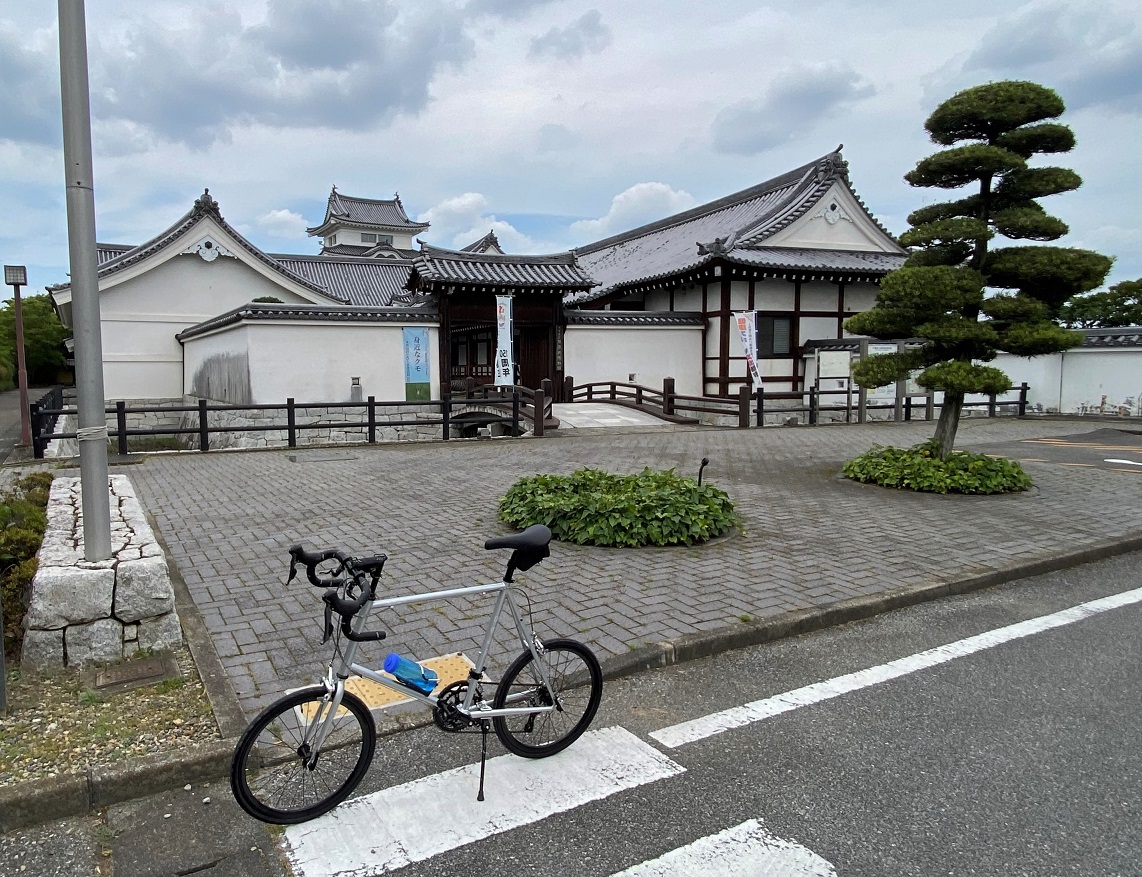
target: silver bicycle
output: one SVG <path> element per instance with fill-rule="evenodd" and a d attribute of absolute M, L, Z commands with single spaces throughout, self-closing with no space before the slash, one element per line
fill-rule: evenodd
<path fill-rule="evenodd" d="M 487 540 L 485 549 L 513 549 L 502 582 L 378 599 L 376 589 L 387 555 L 354 557 L 334 548 L 310 553 L 299 545 L 291 546 L 290 582 L 296 577 L 298 564 L 304 564 L 309 583 L 325 589 L 325 642 L 333 639 L 334 653 L 322 683 L 288 694 L 259 713 L 240 738 L 231 764 L 231 786 L 238 804 L 253 817 L 273 824 L 294 824 L 313 819 L 343 802 L 364 777 L 375 751 L 376 731 L 370 708 L 344 685 L 351 676 L 362 677 L 432 707 L 436 726 L 449 733 L 477 729 L 482 735 L 479 800 L 482 800 L 489 725 L 508 751 L 526 758 L 542 758 L 564 750 L 586 730 L 596 714 L 602 695 L 602 672 L 594 654 L 585 644 L 569 639 L 540 640 L 521 611 L 514 595 L 513 573 L 529 569 L 549 555 L 550 529 L 538 524 L 518 534 Z M 496 595 L 480 651 L 466 678 L 434 690 L 431 681 L 421 690 L 355 662 L 359 644 L 384 639 L 386 632 L 365 630 L 371 611 L 429 600 L 444 600 L 481 594 Z M 506 607 L 523 650 L 496 684 L 486 678 L 486 667 L 494 636 Z M 495 684 L 492 701 L 484 698 L 484 685 Z"/>

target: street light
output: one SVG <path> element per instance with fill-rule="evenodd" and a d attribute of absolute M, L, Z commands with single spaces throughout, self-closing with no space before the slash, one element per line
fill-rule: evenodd
<path fill-rule="evenodd" d="M 21 418 L 21 444 L 26 447 L 32 444 L 24 343 L 20 288 L 27 285 L 27 272 L 25 266 L 4 265 L 4 283 L 14 288 L 14 309 L 16 340 L 19 399 Z"/>

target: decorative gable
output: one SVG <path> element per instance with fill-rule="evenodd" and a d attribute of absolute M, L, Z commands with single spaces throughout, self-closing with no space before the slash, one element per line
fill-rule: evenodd
<path fill-rule="evenodd" d="M 899 254 L 903 251 L 892 238 L 871 216 L 842 180 L 836 180 L 812 207 L 790 225 L 765 239 L 764 246 L 810 249 L 850 250 Z"/>

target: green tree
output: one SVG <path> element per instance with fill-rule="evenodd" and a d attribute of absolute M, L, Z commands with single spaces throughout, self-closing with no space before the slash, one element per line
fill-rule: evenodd
<path fill-rule="evenodd" d="M 1065 300 L 1101 285 L 1113 261 L 1095 252 L 1071 248 L 1027 245 L 989 248 L 996 235 L 1016 241 L 1054 241 L 1067 233 L 1067 226 L 1040 207 L 1039 199 L 1079 188 L 1082 179 L 1068 168 L 1028 166 L 1035 155 L 1068 152 L 1075 143 L 1070 127 L 1051 121 L 1064 113 L 1064 103 L 1054 91 L 1031 82 L 1005 81 L 962 90 L 936 108 L 924 125 L 932 141 L 946 148 L 921 160 L 905 178 L 912 186 L 952 190 L 967 189 L 959 199 L 924 206 L 907 217 L 911 226 L 900 241 L 911 253 L 904 266 L 884 277 L 876 307 L 845 322 L 849 332 L 885 339 L 922 338 L 922 345 L 905 353 L 868 357 L 854 368 L 855 378 L 864 387 L 882 386 L 919 369 L 918 384 L 945 394 L 935 439 L 940 457 L 946 457 L 953 448 L 965 394 L 1006 392 L 1012 383 L 1003 371 L 988 365 L 1000 351 L 1031 357 L 1080 345 L 1082 336 L 1061 328 L 1055 321 Z"/>
<path fill-rule="evenodd" d="M 22 314 L 25 349 L 25 363 L 30 385 L 45 385 L 55 383 L 59 369 L 65 364 L 65 352 L 62 344 L 72 333 L 60 323 L 47 294 L 22 297 Z M 13 379 L 16 373 L 16 344 L 14 300 L 10 298 L 0 310 L 0 354 L 10 366 Z"/>
<path fill-rule="evenodd" d="M 1075 297 L 1067 301 L 1060 310 L 1059 321 L 1070 328 L 1104 328 L 1130 326 L 1142 326 L 1142 279 L 1131 281 L 1124 281 L 1111 286 L 1105 291 Z"/>

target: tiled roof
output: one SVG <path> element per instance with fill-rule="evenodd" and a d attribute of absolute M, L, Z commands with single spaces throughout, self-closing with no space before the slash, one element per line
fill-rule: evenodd
<path fill-rule="evenodd" d="M 105 260 L 100 260 L 97 277 L 101 279 L 132 266 L 174 243 L 185 236 L 206 217 L 211 218 L 232 237 L 235 242 L 259 261 L 284 277 L 323 296 L 336 300 L 337 296 L 312 283 L 304 277 L 297 275 L 249 242 L 226 222 L 222 216 L 217 202 L 206 190 L 194 203 L 193 208 L 172 226 L 158 236 L 143 244 L 119 253 Z M 53 291 L 67 289 L 71 285 L 67 283 L 49 287 Z"/>
<path fill-rule="evenodd" d="M 354 306 L 373 307 L 385 307 L 408 300 L 409 294 L 406 288 L 413 262 L 403 259 L 342 257 L 321 255 L 307 256 L 275 254 L 271 257 L 289 270 Z"/>
<path fill-rule="evenodd" d="M 96 243 L 97 262 L 100 266 L 134 249 L 135 245 L 113 244 Z"/>
<path fill-rule="evenodd" d="M 825 273 L 872 273 L 880 275 L 901 267 L 907 257 L 903 255 L 877 252 L 807 248 L 792 248 L 770 247 L 744 248 L 736 247 L 727 254 L 727 259 L 745 264 L 777 268 L 815 270 Z"/>
<path fill-rule="evenodd" d="M 503 254 L 504 252 L 493 230 L 490 230 L 488 234 L 461 249 L 461 252 L 482 253 L 490 252 L 494 253 Z"/>
<path fill-rule="evenodd" d="M 719 257 L 732 261 L 795 270 L 816 268 L 881 273 L 901 265 L 904 256 L 882 259 L 883 253 L 869 253 L 877 259 L 862 258 L 865 254 L 851 253 L 856 259 L 828 250 L 790 249 L 777 256 L 781 248 L 763 246 L 763 242 L 804 215 L 838 181 L 849 187 L 847 165 L 838 151 L 753 187 L 681 213 L 577 249 L 580 264 L 598 282 L 598 288 L 587 294 L 569 297 L 568 304 L 590 301 L 622 289 L 691 270 Z"/>
<path fill-rule="evenodd" d="M 1103 348 L 1142 347 L 1142 326 L 1086 329 L 1081 330 L 1085 337 L 1083 348 Z"/>
<path fill-rule="evenodd" d="M 369 246 L 345 244 L 339 244 L 332 246 L 323 246 L 321 252 L 324 255 L 340 255 L 357 256 L 364 255 L 370 248 Z"/>
<path fill-rule="evenodd" d="M 245 320 L 259 320 L 315 322 L 395 322 L 436 323 L 439 314 L 431 308 L 380 308 L 324 306 L 258 303 L 250 303 L 186 329 L 176 335 L 179 342 Z"/>
<path fill-rule="evenodd" d="M 467 285 L 492 288 L 515 289 L 541 289 L 566 293 L 586 291 L 596 284 L 579 266 L 574 253 L 533 256 L 467 253 L 437 248 L 421 243 L 421 249 L 413 263 L 413 272 L 409 282 L 412 289 L 421 289 L 442 286 Z"/>
<path fill-rule="evenodd" d="M 705 326 L 705 317 L 699 312 L 675 312 L 596 310 L 586 310 L 568 309 L 564 311 L 568 325 L 599 326 Z"/>
<path fill-rule="evenodd" d="M 310 235 L 319 234 L 332 223 L 340 223 L 364 226 L 379 226 L 404 229 L 414 233 L 428 228 L 430 224 L 413 222 L 408 217 L 397 194 L 392 200 L 358 198 L 340 194 L 334 186 L 328 199 L 325 217 L 321 225 L 307 229 Z"/>

